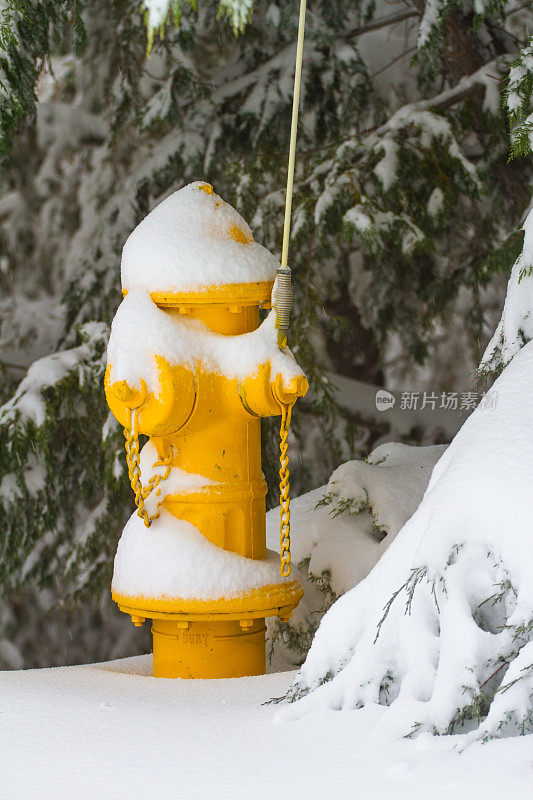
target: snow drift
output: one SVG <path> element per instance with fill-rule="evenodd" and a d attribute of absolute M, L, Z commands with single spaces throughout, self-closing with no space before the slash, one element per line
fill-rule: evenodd
<path fill-rule="evenodd" d="M 372 704 L 388 705 L 387 724 L 406 736 L 424 730 L 436 733 L 448 733 L 470 727 L 475 729 L 475 736 L 488 737 L 533 731 L 533 493 L 531 489 L 533 470 L 533 343 L 529 343 L 516 355 L 486 396 L 486 400 L 469 418 L 435 468 L 422 503 L 368 577 L 333 605 L 319 628 L 306 661 L 287 697 L 297 702 L 281 712 L 292 717 L 320 707 L 358 708 Z"/>

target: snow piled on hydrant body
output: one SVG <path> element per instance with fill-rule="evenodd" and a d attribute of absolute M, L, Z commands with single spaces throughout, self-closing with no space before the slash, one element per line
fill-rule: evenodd
<path fill-rule="evenodd" d="M 271 552 L 266 560 L 253 560 L 222 549 L 208 541 L 196 527 L 186 520 L 178 519 L 162 508 L 159 518 L 153 521 L 149 531 L 135 511 L 124 528 L 115 557 L 112 587 L 113 592 L 120 595 L 162 599 L 167 598 L 199 599 L 204 600 L 238 597 L 250 590 L 279 583 L 279 555 Z"/>
<path fill-rule="evenodd" d="M 198 320 L 181 315 L 175 316 L 159 309 L 144 289 L 135 288 L 129 291 L 119 307 L 112 324 L 107 354 L 111 370 L 111 381 L 126 380 L 131 387 L 139 387 L 141 379 L 146 380 L 148 391 L 158 392 L 158 371 L 154 356 L 161 356 L 173 365 L 182 365 L 192 369 L 201 368 L 205 371 L 223 375 L 231 379 L 235 378 L 242 379 L 255 374 L 261 364 L 271 362 L 271 376 L 282 375 L 285 385 L 293 378 L 304 374 L 288 351 L 280 351 L 277 344 L 277 335 L 275 327 L 275 313 L 271 312 L 257 329 L 249 333 L 233 336 L 227 336 L 215 333 Z"/>
<path fill-rule="evenodd" d="M 422 503 L 367 578 L 333 605 L 319 628 L 306 661 L 288 697 L 301 701 L 283 711 L 291 717 L 319 707 L 356 708 L 377 703 L 388 706 L 386 725 L 404 736 L 424 731 L 443 734 L 473 728 L 472 736 L 489 737 L 533 731 L 533 493 L 531 489 L 533 466 L 533 343 L 529 343 L 517 354 L 488 393 L 485 404 L 476 409 L 437 464 Z"/>
<path fill-rule="evenodd" d="M 284 383 L 303 374 L 288 350 L 279 351 L 273 311 L 255 331 L 237 336 L 225 336 L 213 332 L 199 320 L 157 307 L 150 293 L 185 294 L 238 283 L 273 282 L 280 263 L 267 249 L 255 242 L 249 226 L 237 211 L 215 194 L 208 183 L 195 182 L 180 189 L 157 206 L 131 233 L 124 247 L 121 266 L 123 290 L 127 292 L 113 320 L 108 350 L 112 382 L 124 380 L 132 387 L 140 388 L 142 379 L 146 382 L 148 391 L 158 392 L 159 374 L 154 356 L 163 357 L 170 364 L 202 369 L 231 378 L 243 379 L 255 374 L 260 365 L 270 362 L 273 379 L 280 373 Z"/>
<path fill-rule="evenodd" d="M 214 193 L 208 183 L 194 182 L 173 193 L 149 213 L 132 232 L 124 245 L 121 266 L 122 288 L 126 290 L 141 286 L 151 292 L 181 292 L 204 289 L 212 285 L 273 281 L 280 263 L 266 248 L 254 241 L 252 233 L 244 218 L 233 208 Z"/>

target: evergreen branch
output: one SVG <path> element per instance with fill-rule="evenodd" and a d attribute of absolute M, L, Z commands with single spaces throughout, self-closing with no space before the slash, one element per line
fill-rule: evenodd
<path fill-rule="evenodd" d="M 215 91 L 213 95 L 213 102 L 217 103 L 225 101 L 232 97 L 236 96 L 266 77 L 268 73 L 276 71 L 293 61 L 296 48 L 296 41 L 294 41 L 270 59 L 262 64 L 254 71 L 226 83 L 217 86 L 215 81 Z M 358 27 L 342 35 L 342 39 L 351 39 L 373 31 L 388 27 L 410 18 L 421 15 L 416 9 L 408 9 L 379 19 Z M 312 44 L 308 43 L 304 52 L 304 63 L 312 58 L 313 51 Z"/>
<path fill-rule="evenodd" d="M 445 90 L 433 97 L 407 104 L 394 113 L 387 122 L 371 131 L 366 132 L 381 135 L 399 126 L 402 121 L 408 121 L 411 116 L 417 112 L 423 111 L 440 112 L 445 111 L 471 96 L 486 86 L 487 79 L 497 80 L 498 78 L 490 74 L 494 70 L 503 70 L 516 57 L 516 53 L 512 54 L 508 53 L 498 57 L 470 75 L 463 78 L 456 86 Z"/>

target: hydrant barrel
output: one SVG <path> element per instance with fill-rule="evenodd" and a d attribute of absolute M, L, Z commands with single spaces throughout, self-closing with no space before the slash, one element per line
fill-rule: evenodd
<path fill-rule="evenodd" d="M 164 506 L 177 518 L 185 519 L 195 525 L 214 545 L 248 558 L 266 559 L 265 500 L 267 489 L 261 466 L 261 420 L 247 410 L 243 404 L 238 382 L 223 375 L 200 369 L 196 372 L 197 396 L 194 414 L 181 435 L 171 438 L 177 466 L 189 473 L 204 475 L 214 482 L 197 494 L 173 495 L 166 498 Z M 204 304 L 186 304 L 186 298 L 178 298 L 179 304 L 159 305 L 169 314 L 200 320 L 214 333 L 234 336 L 249 333 L 258 328 L 260 304 L 267 305 L 270 297 L 271 284 L 256 287 L 256 297 L 249 300 L 248 305 L 211 303 L 207 293 Z M 163 450 L 166 442 L 161 442 L 159 449 Z M 229 291 L 227 301 L 233 299 Z"/>
<path fill-rule="evenodd" d="M 137 625 L 141 619 L 152 619 L 155 677 L 212 678 L 262 674 L 265 670 L 265 618 L 276 615 L 286 619 L 304 594 L 298 580 L 281 578 L 275 555 L 266 553 L 265 498 L 267 489 L 261 466 L 261 417 L 280 415 L 283 403 L 292 405 L 307 389 L 307 381 L 289 351 L 278 351 L 274 321 L 270 316 L 260 325 L 260 310 L 270 306 L 276 260 L 255 242 L 245 221 L 205 184 L 190 184 L 162 203 L 138 226 L 124 247 L 122 270 L 124 299 L 113 323 L 106 376 L 106 393 L 111 410 L 127 432 L 128 467 L 139 511 L 130 517 L 118 546 L 112 588 L 113 598 Z M 204 258 L 197 271 L 188 272 L 191 242 L 184 251 L 179 239 L 174 252 L 169 232 L 182 225 L 184 239 L 195 229 L 195 220 L 203 234 L 194 245 Z M 146 248 L 147 239 L 151 247 L 164 240 L 166 249 L 158 253 Z M 150 437 L 139 456 L 138 434 Z M 144 286 L 146 263 L 156 265 Z M 136 260 L 139 249 L 144 258 L 138 270 Z M 217 283 L 212 280 L 215 268 L 220 272 Z M 131 336 L 138 321 L 139 337 Z"/>
<path fill-rule="evenodd" d="M 178 627 L 171 621 L 154 619 L 152 624 L 154 677 L 209 678 L 241 677 L 264 674 L 265 670 L 265 638 L 266 628 L 264 619 L 250 620 L 250 625 L 242 626 L 237 619 L 225 622 L 213 621 L 190 622 L 186 627 Z"/>

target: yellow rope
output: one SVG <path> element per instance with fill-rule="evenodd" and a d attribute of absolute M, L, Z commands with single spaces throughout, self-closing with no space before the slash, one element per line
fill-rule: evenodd
<path fill-rule="evenodd" d="M 288 255 L 290 232 L 292 203 L 295 163 L 296 146 L 302 67 L 306 9 L 306 0 L 301 0 L 300 5 L 299 26 L 298 33 L 294 87 L 289 155 L 286 196 L 283 239 L 281 265 L 284 269 L 288 267 Z"/>
<path fill-rule="evenodd" d="M 300 7 L 294 85 L 286 196 L 281 264 L 281 269 L 288 269 L 288 256 L 295 166 L 296 148 L 303 54 L 306 10 L 306 0 L 300 0 Z M 288 437 L 292 412 L 292 404 L 281 404 L 280 450 L 280 572 L 283 577 L 288 577 L 291 573 L 290 530 L 290 495 L 289 472 Z M 287 345 L 287 330 L 278 330 L 278 346 L 283 350 Z M 290 291 L 290 271 L 287 276 L 287 284 Z M 287 315 L 287 326 L 288 320 L 289 308 Z"/>

